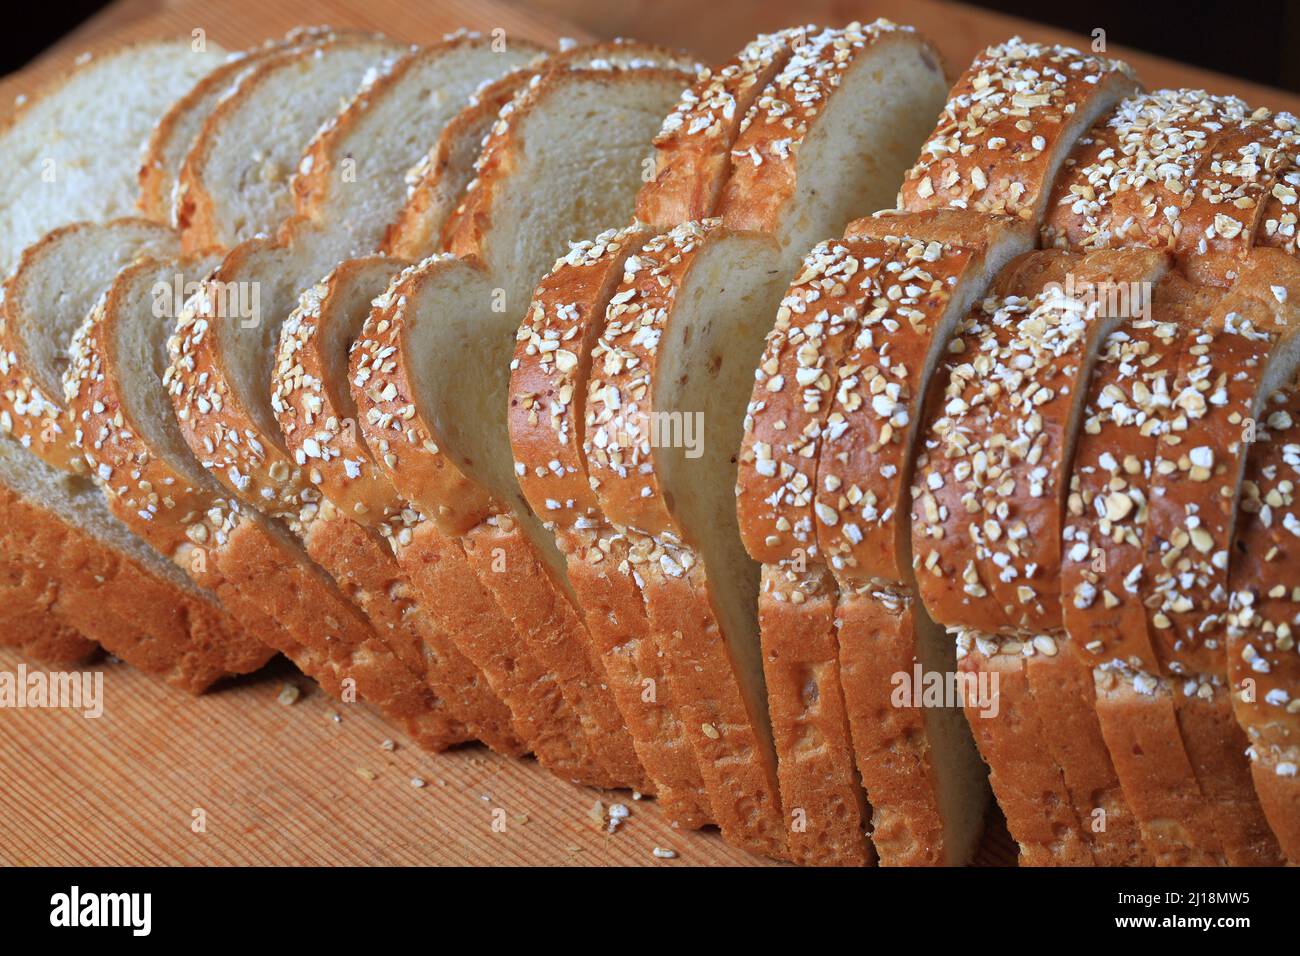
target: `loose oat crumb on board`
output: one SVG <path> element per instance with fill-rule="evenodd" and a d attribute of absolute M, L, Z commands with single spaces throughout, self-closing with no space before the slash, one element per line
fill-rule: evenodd
<path fill-rule="evenodd" d="M 357 767 L 355 771 L 356 775 L 364 780 L 371 781 L 377 779 L 377 774 L 373 771 L 366 768 Z"/>
<path fill-rule="evenodd" d="M 391 739 L 384 739 L 380 745 L 380 749 L 385 751 L 392 752 L 397 749 L 397 744 Z"/>
<path fill-rule="evenodd" d="M 676 859 L 678 856 L 677 852 L 672 849 L 657 846 L 653 848 L 653 856 L 659 859 Z"/>
<path fill-rule="evenodd" d="M 297 702 L 301 695 L 301 691 L 297 685 L 290 683 L 285 683 L 280 690 L 277 699 L 278 703 L 285 707 L 290 706 Z"/>
<path fill-rule="evenodd" d="M 426 786 L 426 782 L 421 777 L 412 777 L 409 784 L 414 788 L 421 789 Z"/>

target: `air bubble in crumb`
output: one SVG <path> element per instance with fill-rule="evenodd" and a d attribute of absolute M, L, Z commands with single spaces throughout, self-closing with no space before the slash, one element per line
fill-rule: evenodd
<path fill-rule="evenodd" d="M 292 705 L 301 697 L 301 691 L 297 685 L 290 683 L 285 683 L 280 690 L 277 699 L 280 704 L 287 707 Z"/>

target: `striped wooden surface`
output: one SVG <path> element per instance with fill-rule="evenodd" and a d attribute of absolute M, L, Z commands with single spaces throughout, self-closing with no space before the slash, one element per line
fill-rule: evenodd
<path fill-rule="evenodd" d="M 416 751 L 363 704 L 337 705 L 282 660 L 262 673 L 196 700 L 111 661 L 95 667 L 104 673 L 105 714 L 92 720 L 64 710 L 0 710 L 0 864 L 122 864 L 773 865 L 730 848 L 714 832 L 684 833 L 669 827 L 652 803 L 557 782 L 531 761 L 504 760 L 477 746 L 435 756 Z M 366 0 L 354 4 L 333 0 L 240 0 L 218 3 L 122 0 L 21 73 L 0 81 L 0 116 L 19 94 L 29 94 L 63 70 L 77 54 L 140 38 L 184 35 L 201 26 L 212 40 L 235 49 L 301 24 L 324 23 L 380 30 L 409 41 L 427 40 L 457 28 L 504 28 L 512 35 L 550 43 L 561 35 L 581 38 L 605 34 L 564 23 L 551 13 L 493 0 Z M 995 809 L 977 862 L 988 866 L 1014 863 L 1014 849 Z M 628 805 L 631 817 L 612 834 L 594 820 L 595 803 Z M 0 648 L 0 672 L 16 673 L 21 660 Z M 286 684 L 303 692 L 292 705 L 279 702 Z M 654 856 L 656 846 L 676 853 L 671 860 Z"/>

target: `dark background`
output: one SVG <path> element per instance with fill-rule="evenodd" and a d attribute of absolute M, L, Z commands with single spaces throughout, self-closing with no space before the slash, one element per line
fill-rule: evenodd
<path fill-rule="evenodd" d="M 1300 92 L 1300 0 L 1245 0 L 1231 3 L 1179 2 L 1167 0 L 1117 2 L 1113 0 L 1054 0 L 967 0 L 974 5 L 1088 34 L 1098 25 L 1107 28 L 1108 41 L 1279 88 Z M 0 30 L 0 75 L 17 69 L 65 33 L 106 5 L 106 0 L 61 0 L 57 7 L 46 7 L 41 16 L 28 6 L 20 19 L 12 9 L 4 28 Z M 798 0 L 791 0 L 791 15 L 797 15 Z"/>

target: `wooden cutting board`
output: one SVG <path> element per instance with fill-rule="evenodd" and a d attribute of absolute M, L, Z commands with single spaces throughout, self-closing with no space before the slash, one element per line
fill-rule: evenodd
<path fill-rule="evenodd" d="M 773 865 L 730 848 L 714 832 L 682 833 L 668 825 L 652 802 L 575 787 L 553 779 L 532 761 L 505 760 L 474 746 L 433 757 L 412 747 L 364 704 L 338 705 L 281 660 L 265 671 L 195 700 L 114 661 L 102 663 L 106 709 L 97 720 L 58 710 L 0 710 L 0 864 Z M 505 29 L 508 35 L 552 44 L 560 35 L 584 39 L 624 34 L 689 47 L 718 59 L 757 31 L 800 21 L 834 22 L 885 15 L 923 28 L 958 67 L 983 46 L 1019 32 L 1035 40 L 1087 41 L 971 8 L 927 0 L 868 2 L 759 0 L 745 5 L 746 17 L 694 0 L 641 0 L 612 4 L 599 0 L 437 0 L 238 0 L 207 4 L 191 0 L 120 0 L 20 73 L 0 80 L 0 113 L 62 71 L 82 52 L 141 38 L 190 35 L 195 28 L 232 50 L 303 24 L 326 23 L 378 30 L 411 42 L 428 41 L 458 28 Z M 1300 108 L 1300 99 L 1138 54 L 1132 57 L 1152 85 L 1203 86 L 1277 108 Z M 996 809 L 976 862 L 1003 866 L 1014 862 L 1014 850 Z M 608 832 L 608 809 L 619 802 L 631 813 L 614 832 Z M 16 672 L 21 660 L 0 650 L 0 671 Z"/>

